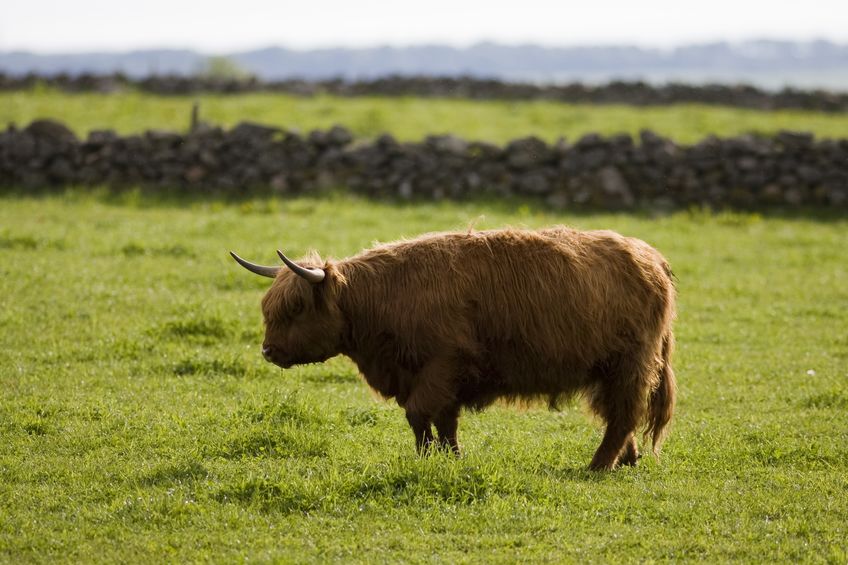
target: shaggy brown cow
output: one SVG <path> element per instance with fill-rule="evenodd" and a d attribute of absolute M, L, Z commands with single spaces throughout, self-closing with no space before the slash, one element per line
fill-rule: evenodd
<path fill-rule="evenodd" d="M 421 452 L 435 442 L 430 425 L 435 425 L 440 446 L 458 452 L 456 435 L 460 408 L 481 409 L 498 399 L 517 400 L 544 398 L 553 406 L 576 393 L 584 393 L 593 411 L 607 423 L 604 437 L 589 466 L 593 470 L 610 469 L 619 464 L 635 465 L 639 455 L 634 433 L 642 425 L 657 452 L 673 412 L 676 384 L 670 361 L 673 345 L 672 321 L 675 315 L 675 294 L 670 266 L 658 252 L 644 242 L 607 231 L 580 231 L 559 227 L 537 231 L 512 229 L 472 232 L 428 234 L 412 240 L 381 245 L 342 261 L 323 261 L 315 255 L 295 264 L 278 251 L 287 268 L 255 265 L 233 255 L 238 262 L 255 273 L 276 278 L 262 301 L 266 332 L 262 355 L 280 367 L 322 361 L 341 353 L 354 360 L 369 385 L 404 408 Z"/>

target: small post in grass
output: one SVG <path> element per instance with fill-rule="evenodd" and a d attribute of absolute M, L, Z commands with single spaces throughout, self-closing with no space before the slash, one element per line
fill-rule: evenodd
<path fill-rule="evenodd" d="M 196 131 L 199 121 L 199 102 L 194 100 L 192 107 L 190 123 L 189 133 L 193 133 Z"/>

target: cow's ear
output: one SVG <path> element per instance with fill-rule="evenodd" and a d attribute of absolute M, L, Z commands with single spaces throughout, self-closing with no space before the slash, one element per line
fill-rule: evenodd
<path fill-rule="evenodd" d="M 323 262 L 323 269 L 327 275 L 328 279 L 331 279 L 335 287 L 337 288 L 346 286 L 348 281 L 344 275 L 339 269 L 334 261 L 330 259 Z"/>
<path fill-rule="evenodd" d="M 331 261 L 326 261 L 323 266 L 323 270 L 325 274 L 324 280 L 319 284 L 312 285 L 316 299 L 316 303 L 328 304 L 336 300 L 342 290 L 347 284 L 347 280 L 344 275 L 337 267 L 335 263 Z"/>

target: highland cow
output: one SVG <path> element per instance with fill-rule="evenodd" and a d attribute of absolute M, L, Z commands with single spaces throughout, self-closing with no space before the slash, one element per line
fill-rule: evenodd
<path fill-rule="evenodd" d="M 276 279 L 261 303 L 267 333 L 261 350 L 266 359 L 281 367 L 322 361 L 341 353 L 351 357 L 370 386 L 405 409 L 419 452 L 437 446 L 458 453 L 457 428 L 461 408 L 482 409 L 499 399 L 523 401 L 545 399 L 551 406 L 580 393 L 606 425 L 604 436 L 589 466 L 594 470 L 611 469 L 620 464 L 635 465 L 639 456 L 636 434 L 641 426 L 657 453 L 674 409 L 676 383 L 670 360 L 674 342 L 675 293 L 670 266 L 657 251 L 644 242 L 608 231 L 581 231 L 558 227 L 536 231 L 512 229 L 429 234 L 414 239 L 381 245 L 344 260 L 326 262 L 314 255 L 296 264 L 277 251 L 286 267 L 259 266 L 231 254 L 247 270 Z"/>

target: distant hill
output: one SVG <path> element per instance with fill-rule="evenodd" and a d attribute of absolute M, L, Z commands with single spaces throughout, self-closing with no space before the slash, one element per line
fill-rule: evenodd
<path fill-rule="evenodd" d="M 301 51 L 278 47 L 224 54 L 262 79 L 273 80 L 296 77 L 311 79 L 341 78 L 350 79 L 374 78 L 391 74 L 456 76 L 463 75 L 525 81 L 554 82 L 570 81 L 601 82 L 618 79 L 658 82 L 746 82 L 768 88 L 788 86 L 848 89 L 848 46 L 825 41 L 802 42 L 759 40 L 737 43 L 722 42 L 684 46 L 668 50 L 623 46 L 599 47 L 545 47 L 533 45 L 510 46 L 491 43 L 481 43 L 465 48 L 433 46 L 316 49 Z M 104 73 L 121 72 L 133 77 L 161 74 L 191 75 L 202 67 L 207 55 L 188 50 L 147 50 L 118 53 L 93 53 L 42 55 L 24 52 L 0 52 L 0 71 L 10 74 Z"/>

